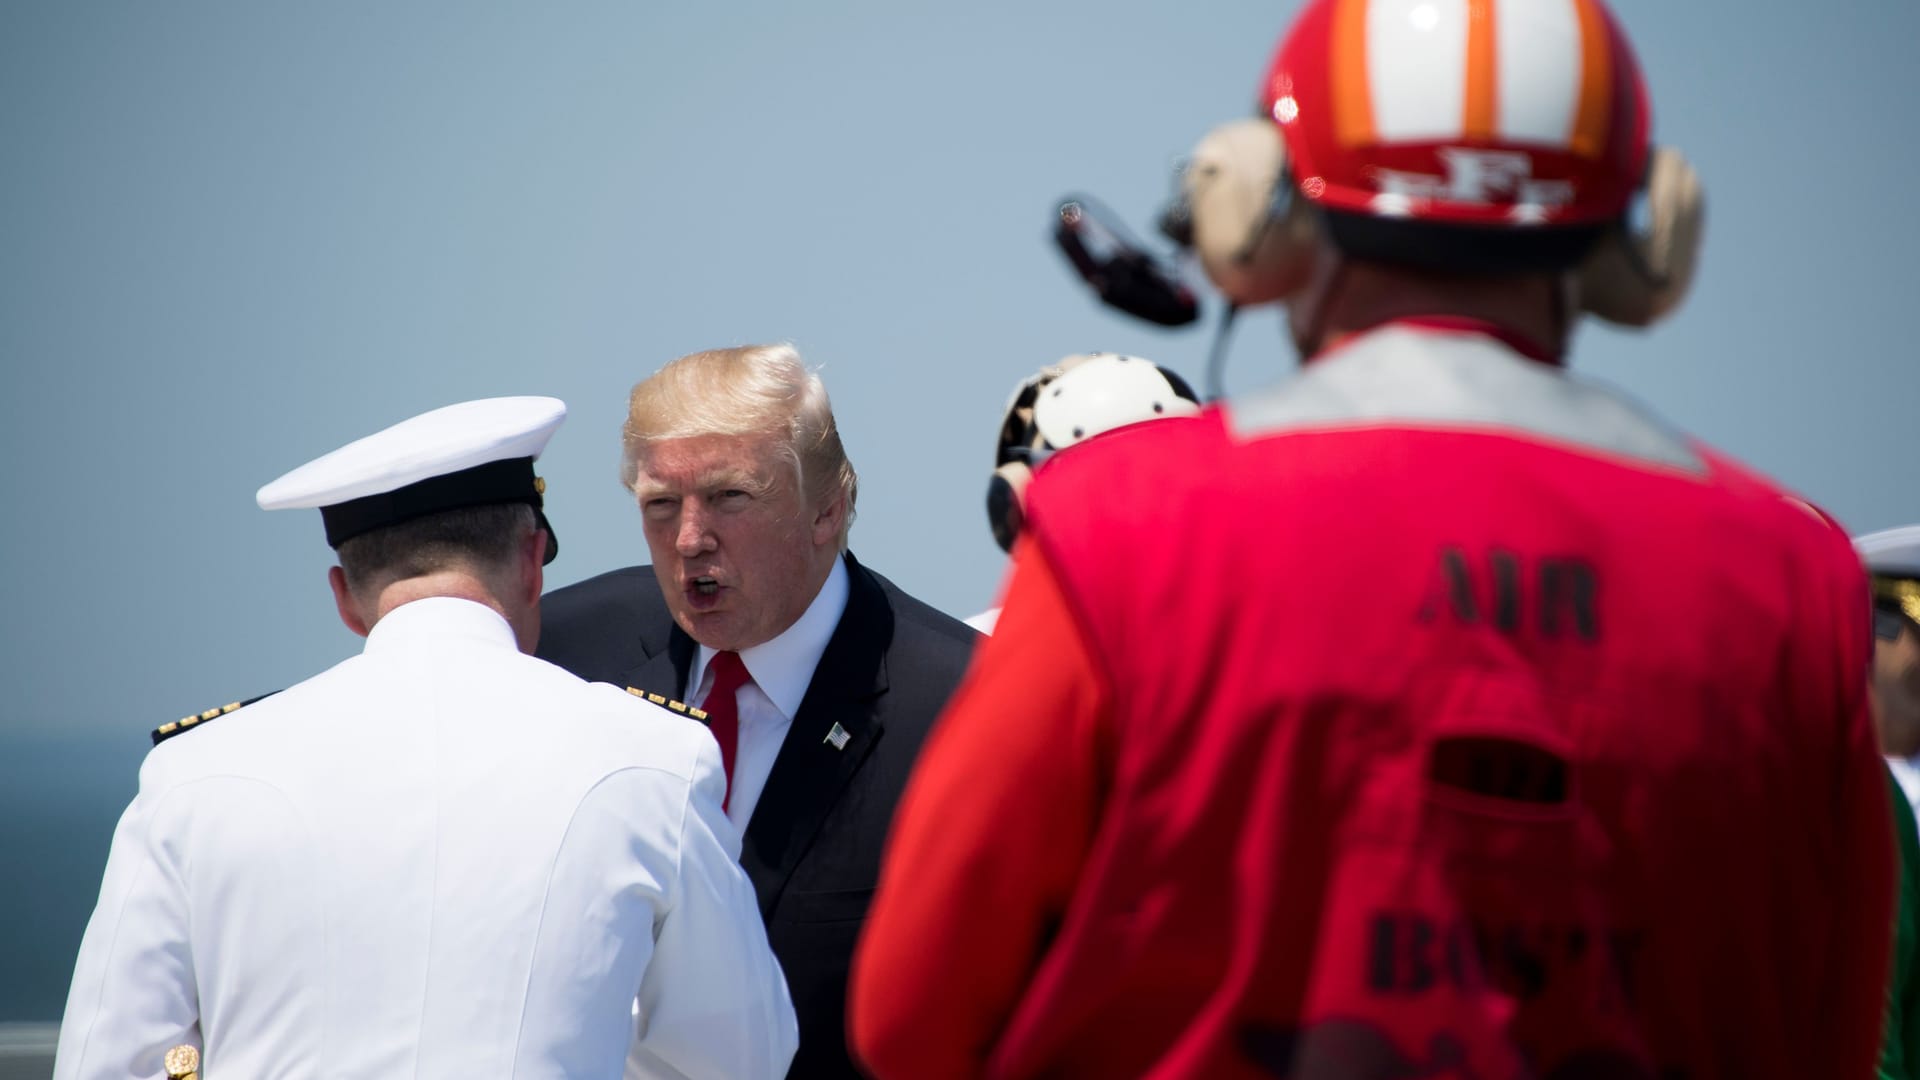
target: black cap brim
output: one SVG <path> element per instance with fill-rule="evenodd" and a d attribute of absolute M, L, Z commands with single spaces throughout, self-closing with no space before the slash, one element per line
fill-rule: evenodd
<path fill-rule="evenodd" d="M 496 461 L 429 478 L 396 489 L 321 508 L 328 544 L 335 549 L 355 536 L 431 514 L 481 505 L 525 503 L 535 510 L 538 525 L 550 536 L 543 564 L 551 564 L 558 551 L 557 537 L 543 510 L 543 482 L 535 475 L 531 456 Z"/>
<path fill-rule="evenodd" d="M 543 507 L 536 503 L 534 506 L 538 527 L 545 531 L 548 537 L 543 565 L 551 564 L 557 556 L 559 546 L 557 536 L 544 512 Z"/>

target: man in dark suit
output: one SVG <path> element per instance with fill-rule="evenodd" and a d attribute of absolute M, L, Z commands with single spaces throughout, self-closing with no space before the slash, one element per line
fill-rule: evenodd
<path fill-rule="evenodd" d="M 910 597 L 844 551 L 856 490 L 855 474 L 842 449 L 824 388 L 791 347 L 780 345 L 710 351 L 680 358 L 634 388 L 623 443 L 623 479 L 637 497 L 653 565 L 615 570 L 545 596 L 539 655 L 585 677 L 691 702 L 707 712 L 729 774 L 727 814 L 743 832 L 742 858 L 799 1015 L 801 1041 L 789 1074 L 796 1078 L 857 1076 L 845 1043 L 847 978 L 852 951 L 868 907 L 894 808 L 929 727 L 964 673 L 976 635 L 961 623 Z"/>

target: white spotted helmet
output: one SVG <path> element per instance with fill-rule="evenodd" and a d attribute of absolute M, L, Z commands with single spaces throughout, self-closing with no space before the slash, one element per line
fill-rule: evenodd
<path fill-rule="evenodd" d="M 987 498 L 988 517 L 996 540 L 1009 553 L 1022 525 L 1023 494 L 1034 470 L 1050 456 L 1102 433 L 1135 423 L 1198 413 L 1199 400 L 1187 382 L 1174 372 L 1143 358 L 1114 353 L 1071 354 L 1021 382 L 1009 399 L 998 435 L 995 466 Z"/>

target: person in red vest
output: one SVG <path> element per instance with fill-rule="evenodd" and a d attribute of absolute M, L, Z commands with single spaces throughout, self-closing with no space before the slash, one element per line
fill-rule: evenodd
<path fill-rule="evenodd" d="M 1700 187 L 1681 157 L 1649 144 L 1650 110 L 1634 52 L 1599 0 L 1308 0 L 1261 83 L 1263 114 L 1205 139 L 1185 177 L 1200 262 L 1230 299 L 1285 301 L 1303 368 L 1278 386 L 1219 402 L 1189 421 L 1116 430 L 1061 457 L 1034 479 L 1000 621 L 933 734 L 904 795 L 855 963 L 849 1012 L 854 1049 L 875 1077 L 1209 1077 L 1692 1080 L 1871 1076 L 1877 1050 L 1894 910 L 1887 786 L 1865 700 L 1871 629 L 1866 579 L 1844 533 L 1820 512 L 1609 389 L 1570 376 L 1565 352 L 1580 313 L 1643 325 L 1678 304 L 1700 232 Z"/>

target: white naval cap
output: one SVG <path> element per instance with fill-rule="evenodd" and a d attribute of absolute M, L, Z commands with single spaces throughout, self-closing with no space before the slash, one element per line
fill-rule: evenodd
<path fill-rule="evenodd" d="M 432 410 L 355 441 L 295 469 L 259 489 L 256 499 L 262 509 L 320 508 L 330 547 L 364 533 L 430 514 L 477 505 L 523 502 L 534 507 L 540 526 L 548 532 L 547 563 L 557 554 L 557 541 L 542 509 L 544 482 L 534 474 L 533 463 L 566 416 L 566 404 L 552 397 L 522 396 L 474 400 Z"/>
<path fill-rule="evenodd" d="M 1908 525 L 1867 534 L 1854 539 L 1855 547 L 1871 573 L 1878 576 L 1920 579 L 1920 525 Z"/>

